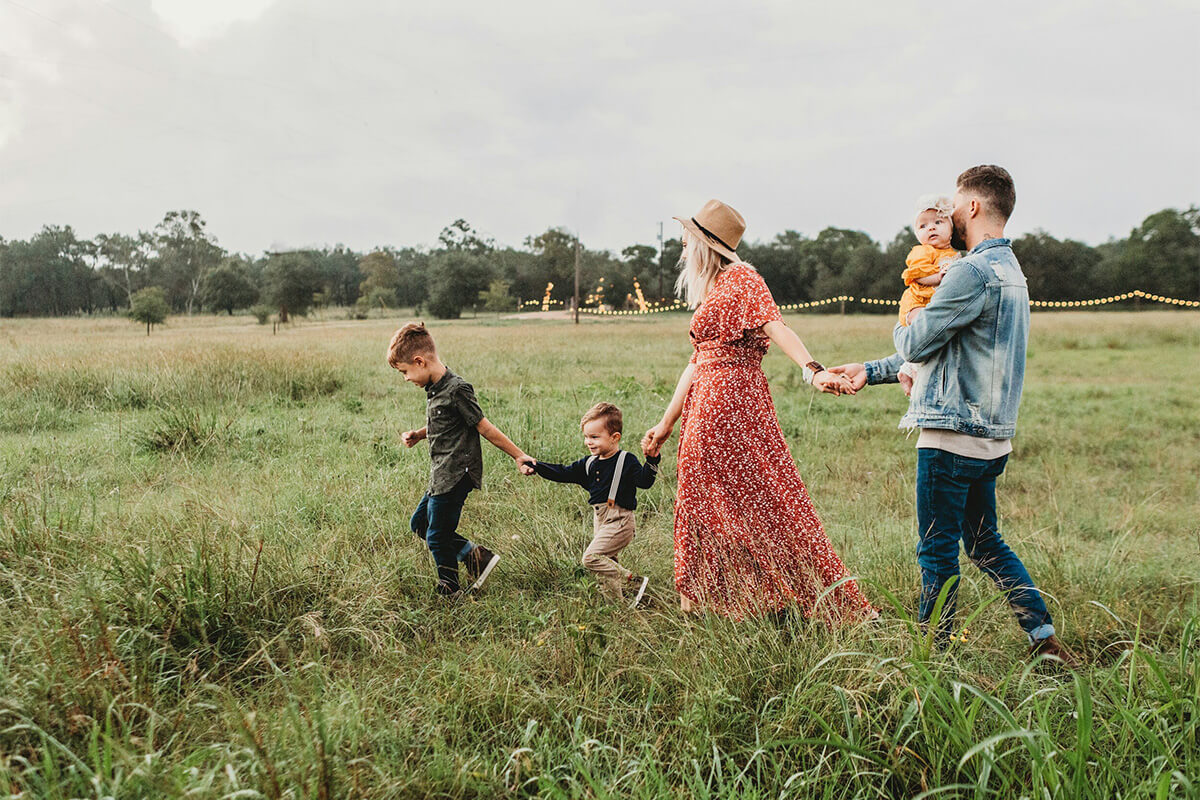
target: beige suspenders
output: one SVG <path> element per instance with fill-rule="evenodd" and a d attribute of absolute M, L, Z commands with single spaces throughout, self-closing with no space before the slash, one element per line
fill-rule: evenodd
<path fill-rule="evenodd" d="M 610 508 L 614 506 L 623 472 L 623 467 L 627 453 L 621 449 L 618 455 L 614 470 L 614 474 L 608 495 L 607 504 Z M 598 457 L 593 455 L 588 461 L 585 467 L 585 473 L 594 464 Z"/>

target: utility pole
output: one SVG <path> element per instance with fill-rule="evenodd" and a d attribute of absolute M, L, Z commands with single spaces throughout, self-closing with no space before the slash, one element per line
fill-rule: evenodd
<path fill-rule="evenodd" d="M 659 275 L 658 288 L 659 299 L 665 298 L 663 282 L 665 271 L 665 264 L 664 233 L 663 222 L 659 221 L 658 241 L 659 245 L 659 260 L 658 271 Z"/>
<path fill-rule="evenodd" d="M 580 272 L 580 249 L 581 251 L 579 236 L 577 231 L 575 254 L 575 268 L 574 291 L 574 324 L 579 325 L 579 310 L 580 298 L 579 294 Z"/>

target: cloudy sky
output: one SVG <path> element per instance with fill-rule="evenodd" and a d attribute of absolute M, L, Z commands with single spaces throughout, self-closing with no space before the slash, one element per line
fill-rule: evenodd
<path fill-rule="evenodd" d="M 1094 243 L 1125 234 L 1153 210 L 1200 203 L 1200 5 L 1193 0 L 911 3 L 893 2 L 604 2 L 344 0 L 0 0 L 0 236 L 23 239 L 47 223 L 70 224 L 83 234 L 150 229 L 168 209 L 197 208 L 225 247 L 253 253 L 278 245 L 341 243 L 353 246 L 432 244 L 441 228 L 460 216 L 506 245 L 557 224 L 578 231 L 591 248 L 654 242 L 659 221 L 695 211 L 708 197 L 720 197 L 745 213 L 751 240 L 794 229 L 810 235 L 829 225 L 860 229 L 887 240 L 908 222 L 916 195 L 951 188 L 959 170 L 981 161 L 1007 165 L 1018 183 L 1014 233 L 1040 229 Z"/>

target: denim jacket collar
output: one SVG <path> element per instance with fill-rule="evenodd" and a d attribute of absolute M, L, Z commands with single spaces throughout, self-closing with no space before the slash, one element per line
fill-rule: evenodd
<path fill-rule="evenodd" d="M 987 239 L 981 242 L 967 254 L 974 255 L 992 247 L 1005 246 L 1011 247 L 1011 239 L 1002 237 Z"/>

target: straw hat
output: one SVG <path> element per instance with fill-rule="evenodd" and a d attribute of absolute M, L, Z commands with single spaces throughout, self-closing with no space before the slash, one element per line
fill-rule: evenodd
<path fill-rule="evenodd" d="M 706 202 L 701 210 L 690 218 L 674 217 L 692 234 L 702 238 L 713 249 L 735 262 L 741 261 L 736 252 L 746 228 L 744 217 L 733 208 L 715 199 Z"/>

